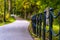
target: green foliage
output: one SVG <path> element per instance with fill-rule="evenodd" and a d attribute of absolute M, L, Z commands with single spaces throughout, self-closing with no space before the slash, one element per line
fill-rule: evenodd
<path fill-rule="evenodd" d="M 13 14 L 13 13 L 17 15 L 20 15 L 20 17 L 23 17 L 24 18 L 24 17 L 27 18 L 27 17 L 30 17 L 32 15 L 43 12 L 47 7 L 53 7 L 55 9 L 54 12 L 56 15 L 59 9 L 60 10 L 60 0 L 11 0 L 9 1 L 9 0 L 0 0 L 0 14 L 4 13 L 3 14 L 9 14 L 10 15 L 10 14 Z M 6 2 L 5 1 L 6 1 Z M 5 2 L 5 3 L 4 2 Z M 6 16 L 6 15 L 5 15 Z M 23 15 L 23 16 L 22 16 Z"/>

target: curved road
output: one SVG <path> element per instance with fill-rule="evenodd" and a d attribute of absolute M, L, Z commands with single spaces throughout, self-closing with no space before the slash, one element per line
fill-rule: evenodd
<path fill-rule="evenodd" d="M 0 26 L 0 40 L 33 40 L 33 39 L 29 33 L 28 30 L 29 22 L 25 20 L 17 20 L 14 22 L 9 24 L 3 25 L 5 26 Z"/>

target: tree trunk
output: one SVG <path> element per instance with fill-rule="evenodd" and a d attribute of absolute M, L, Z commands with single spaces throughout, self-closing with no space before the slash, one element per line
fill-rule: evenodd
<path fill-rule="evenodd" d="M 9 6 L 9 15 L 12 14 L 12 0 L 8 0 Z"/>
<path fill-rule="evenodd" d="M 26 9 L 25 11 L 24 15 L 25 13 L 24 19 L 26 19 Z"/>
<path fill-rule="evenodd" d="M 6 0 L 4 0 L 4 22 L 6 22 Z"/>

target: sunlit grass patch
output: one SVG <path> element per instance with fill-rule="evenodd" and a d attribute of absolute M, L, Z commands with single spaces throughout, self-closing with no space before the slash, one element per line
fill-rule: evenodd
<path fill-rule="evenodd" d="M 9 19 L 10 22 L 14 22 L 16 20 L 12 17 L 10 18 Z"/>
<path fill-rule="evenodd" d="M 53 27 L 52 27 L 54 32 L 57 33 L 59 30 L 59 25 L 53 25 Z M 49 26 L 46 26 L 46 30 L 49 30 Z"/>
<path fill-rule="evenodd" d="M 0 26 L 4 25 L 4 23 L 0 23 Z"/>
<path fill-rule="evenodd" d="M 16 20 L 12 17 L 10 17 L 10 18 L 5 21 L 7 22 L 2 21 L 4 22 L 0 22 L 0 26 L 10 23 L 14 22 Z"/>

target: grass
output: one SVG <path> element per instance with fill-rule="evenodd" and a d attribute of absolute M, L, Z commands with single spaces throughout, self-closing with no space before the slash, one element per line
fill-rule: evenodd
<path fill-rule="evenodd" d="M 35 40 L 41 40 L 41 38 L 35 35 L 33 32 L 31 24 L 30 24 L 29 28 L 28 28 L 31 35 L 34 39 Z M 59 25 L 53 25 L 53 30 L 55 34 L 56 32 L 56 35 L 59 31 Z M 58 40 L 58 35 L 57 37 L 53 36 L 52 40 Z M 50 27 L 46 26 L 46 30 L 49 30 L 49 28 Z M 46 33 L 46 37 L 48 37 L 49 33 Z M 46 40 L 48 40 L 47 38 Z"/>
<path fill-rule="evenodd" d="M 59 32 L 59 25 L 53 25 L 53 32 L 56 34 L 60 33 Z M 51 36 L 53 37 L 52 40 L 58 40 L 58 36 Z M 47 25 L 46 29 L 48 30 L 49 28 Z M 48 32 L 47 34 L 49 35 Z"/>
<path fill-rule="evenodd" d="M 15 21 L 16 20 L 12 17 L 9 18 L 9 20 L 8 18 L 6 22 L 0 22 L 0 26 L 11 23 Z"/>
<path fill-rule="evenodd" d="M 0 23 L 0 26 L 4 25 L 4 23 Z"/>

